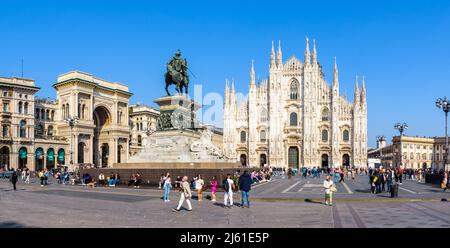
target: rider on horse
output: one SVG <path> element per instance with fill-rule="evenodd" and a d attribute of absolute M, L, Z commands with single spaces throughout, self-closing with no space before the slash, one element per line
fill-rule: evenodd
<path fill-rule="evenodd" d="M 175 84 L 177 92 L 182 93 L 183 93 L 183 86 L 185 89 L 186 94 L 188 93 L 188 89 L 189 79 L 188 73 L 187 60 L 181 58 L 181 52 L 182 51 L 178 50 L 174 57 L 171 60 L 167 65 L 166 80 L 166 91 L 169 96 L 170 94 L 168 91 L 168 86 L 171 84 Z"/>

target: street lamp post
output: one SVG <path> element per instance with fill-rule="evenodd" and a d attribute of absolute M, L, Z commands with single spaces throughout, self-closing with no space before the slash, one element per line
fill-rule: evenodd
<path fill-rule="evenodd" d="M 70 128 L 70 165 L 73 166 L 73 129 L 74 125 L 78 123 L 78 117 L 69 117 L 64 120 L 69 126 Z"/>
<path fill-rule="evenodd" d="M 380 156 L 381 164 L 383 164 L 382 149 L 384 147 L 380 146 L 382 145 L 381 141 L 382 142 L 386 140 L 386 137 L 383 135 L 380 135 L 376 136 L 377 142 L 379 142 Z"/>
<path fill-rule="evenodd" d="M 398 130 L 400 132 L 400 136 L 403 136 L 403 132 L 408 129 L 408 125 L 404 122 L 405 123 L 396 123 L 394 126 L 394 128 Z"/>
<path fill-rule="evenodd" d="M 448 135 L 447 131 L 448 123 L 448 113 L 450 110 L 450 103 L 445 96 L 444 99 L 438 98 L 436 101 L 436 105 L 438 108 L 443 110 L 445 114 L 445 133 L 446 141 L 444 159 L 444 170 L 446 169 L 448 153 Z"/>

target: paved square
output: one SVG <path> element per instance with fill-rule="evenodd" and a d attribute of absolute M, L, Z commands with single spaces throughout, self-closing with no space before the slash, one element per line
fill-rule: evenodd
<path fill-rule="evenodd" d="M 358 228 L 371 227 L 383 228 L 390 227 L 450 227 L 450 203 L 440 201 L 450 196 L 449 192 L 443 193 L 440 189 L 414 181 L 406 181 L 400 188 L 400 198 L 392 199 L 385 193 L 374 195 L 369 192 L 366 176 L 359 176 L 354 180 L 347 180 L 343 183 L 337 183 L 338 192 L 334 196 L 334 207 L 323 205 L 323 190 L 321 183 L 323 179 L 294 177 L 289 179 L 279 177 L 267 182 L 253 186 L 251 208 L 239 208 L 240 194 L 235 194 L 235 208 L 227 209 L 222 206 L 223 195 L 218 193 L 218 202 L 214 203 L 207 199 L 202 202 L 192 199 L 194 212 L 182 211 L 175 213 L 170 210 L 178 204 L 179 192 L 171 192 L 171 202 L 165 203 L 161 200 L 162 191 L 157 189 L 112 188 L 98 187 L 93 189 L 85 187 L 53 184 L 42 188 L 37 184 L 27 184 L 19 183 L 17 192 L 12 190 L 8 181 L 0 181 L 0 227 L 19 227 L 187 227 L 304 227 Z M 203 195 L 209 195 L 208 191 Z"/>

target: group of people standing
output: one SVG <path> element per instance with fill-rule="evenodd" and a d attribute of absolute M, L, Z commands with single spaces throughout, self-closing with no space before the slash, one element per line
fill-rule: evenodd
<path fill-rule="evenodd" d="M 197 175 L 190 183 L 187 176 L 179 177 L 173 184 L 172 182 L 170 172 L 164 175 L 161 175 L 159 188 L 164 190 L 163 197 L 164 202 L 170 202 L 170 192 L 175 184 L 176 189 L 180 192 L 180 196 L 178 204 L 173 210 L 179 212 L 184 202 L 187 202 L 187 211 L 192 211 L 192 205 L 190 200 L 192 197 L 192 190 L 197 191 L 197 198 L 198 202 L 202 202 L 204 197 L 202 193 L 208 189 L 202 175 Z M 221 184 L 224 195 L 223 207 L 230 208 L 234 205 L 233 200 L 233 193 L 239 190 L 241 193 L 241 207 L 243 207 L 246 201 L 248 209 L 250 206 L 250 194 L 251 186 L 254 182 L 251 175 L 247 170 L 242 175 L 238 175 L 237 181 L 235 180 L 234 175 L 228 174 Z M 216 196 L 219 184 L 216 176 L 213 176 L 209 181 L 211 203 L 217 201 Z"/>

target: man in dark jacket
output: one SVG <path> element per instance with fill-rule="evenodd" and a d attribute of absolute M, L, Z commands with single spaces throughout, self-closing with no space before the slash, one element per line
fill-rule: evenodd
<path fill-rule="evenodd" d="M 13 172 L 11 176 L 11 181 L 13 185 L 13 189 L 16 190 L 16 185 L 18 178 L 18 177 L 17 173 L 14 169 Z"/>
<path fill-rule="evenodd" d="M 241 201 L 241 207 L 244 207 L 244 197 L 245 197 L 247 201 L 248 209 L 250 206 L 250 199 L 249 192 L 251 189 L 252 180 L 250 175 L 246 169 L 243 174 L 239 177 L 239 187 L 241 191 L 242 196 Z"/>

